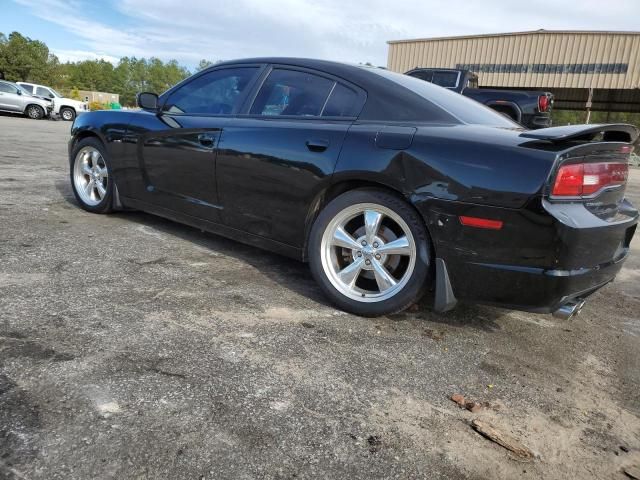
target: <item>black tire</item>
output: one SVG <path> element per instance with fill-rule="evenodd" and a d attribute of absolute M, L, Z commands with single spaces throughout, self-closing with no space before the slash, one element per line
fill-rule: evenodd
<path fill-rule="evenodd" d="M 308 244 L 308 257 L 312 274 L 323 291 L 336 306 L 345 311 L 364 317 L 372 317 L 397 313 L 407 308 L 419 300 L 426 290 L 430 269 L 432 248 L 428 233 L 421 218 L 411 205 L 399 196 L 387 191 L 367 188 L 349 191 L 335 198 L 320 212 L 312 227 Z M 358 301 L 342 293 L 333 285 L 323 267 L 322 260 L 322 236 L 334 218 L 345 209 L 354 205 L 368 203 L 380 205 L 391 210 L 405 222 L 414 238 L 416 249 L 416 257 L 414 269 L 404 287 L 388 299 L 372 302 Z"/>
<path fill-rule="evenodd" d="M 89 137 L 78 141 L 71 152 L 70 163 L 70 180 L 74 195 L 80 206 L 85 210 L 92 213 L 105 214 L 113 211 L 113 198 L 114 184 L 111 164 L 105 148 L 101 141 L 94 137 Z M 76 189 L 76 184 L 74 180 L 74 171 L 76 163 L 78 160 L 78 154 L 84 147 L 91 147 L 99 151 L 103 159 L 107 169 L 108 175 L 105 195 L 97 205 L 90 205 L 86 203 Z"/>
<path fill-rule="evenodd" d="M 27 106 L 25 110 L 25 114 L 28 118 L 38 120 L 42 119 L 45 115 L 45 111 L 44 110 L 41 106 L 33 104 Z"/>
<path fill-rule="evenodd" d="M 76 117 L 76 113 L 74 109 L 69 107 L 64 107 L 60 109 L 59 115 L 62 120 L 67 121 L 74 121 Z"/>

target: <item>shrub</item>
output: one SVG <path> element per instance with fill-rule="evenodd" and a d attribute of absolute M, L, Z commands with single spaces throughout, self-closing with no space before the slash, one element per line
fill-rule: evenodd
<path fill-rule="evenodd" d="M 89 103 L 89 108 L 91 111 L 102 110 L 106 110 L 110 109 L 110 105 L 95 101 L 93 101 Z"/>

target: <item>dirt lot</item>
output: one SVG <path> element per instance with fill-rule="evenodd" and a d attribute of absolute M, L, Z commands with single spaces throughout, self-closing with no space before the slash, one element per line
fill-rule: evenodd
<path fill-rule="evenodd" d="M 433 313 L 427 304 L 412 312 L 387 318 L 363 319 L 335 311 L 319 293 L 305 265 L 142 213 L 95 216 L 77 208 L 68 184 L 66 148 L 70 123 L 0 117 L 0 479 L 416 478 L 547 478 L 626 478 L 620 469 L 640 462 L 640 235 L 633 242 L 633 254 L 616 281 L 591 298 L 580 317 L 571 321 L 480 306 L 464 306 L 444 315 Z M 475 418 L 484 419 L 534 450 L 537 458 L 526 462 L 476 433 L 468 424 Z M 460 408 L 448 398 L 456 392 L 487 404 L 476 414 Z M 640 170 L 633 170 L 629 196 L 640 204 Z"/>

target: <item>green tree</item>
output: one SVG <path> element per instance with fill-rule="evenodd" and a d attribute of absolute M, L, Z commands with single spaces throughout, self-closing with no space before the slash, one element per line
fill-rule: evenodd
<path fill-rule="evenodd" d="M 200 71 L 205 69 L 209 67 L 214 65 L 214 62 L 210 61 L 211 60 L 202 59 L 199 63 L 197 67 L 196 66 L 196 71 Z"/>
<path fill-rule="evenodd" d="M 81 97 L 78 88 L 74 86 L 71 90 L 70 93 L 70 98 L 76 100 L 81 100 Z"/>
<path fill-rule="evenodd" d="M 43 83 L 50 80 L 54 74 L 58 64 L 58 58 L 50 53 L 48 47 L 43 42 L 26 37 L 17 32 L 12 32 L 7 38 L 4 34 L 0 34 L 0 70 L 6 79 L 12 81 L 30 81 L 38 83 Z"/>

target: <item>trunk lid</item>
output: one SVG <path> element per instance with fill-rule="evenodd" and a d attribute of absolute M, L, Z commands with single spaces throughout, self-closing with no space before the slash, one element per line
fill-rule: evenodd
<path fill-rule="evenodd" d="M 550 173 L 544 194 L 549 201 L 555 203 L 582 203 L 589 212 L 607 222 L 614 222 L 628 218 L 629 203 L 624 201 L 630 155 L 633 150 L 632 143 L 636 141 L 639 133 L 635 126 L 623 124 L 609 125 L 581 125 L 554 127 L 521 133 L 519 137 L 532 140 L 521 146 L 552 151 L 556 153 L 556 158 Z"/>

